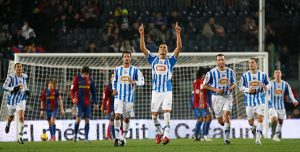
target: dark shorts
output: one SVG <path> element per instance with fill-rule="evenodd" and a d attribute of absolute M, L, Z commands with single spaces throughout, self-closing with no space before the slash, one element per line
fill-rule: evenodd
<path fill-rule="evenodd" d="M 46 115 L 47 113 L 47 118 L 48 122 L 51 118 L 56 118 L 57 117 L 58 109 L 57 107 L 56 109 L 55 109 L 51 111 L 50 110 L 48 111 L 47 109 Z"/>
<path fill-rule="evenodd" d="M 80 106 L 79 104 L 77 107 L 77 117 L 86 118 L 91 118 L 91 105 L 87 106 L 83 105 Z"/>
<path fill-rule="evenodd" d="M 194 110 L 194 118 L 206 117 L 206 116 L 210 114 L 209 110 L 208 109 L 204 109 L 196 108 Z"/>

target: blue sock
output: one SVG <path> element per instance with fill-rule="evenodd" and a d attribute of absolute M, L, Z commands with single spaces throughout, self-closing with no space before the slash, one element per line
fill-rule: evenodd
<path fill-rule="evenodd" d="M 205 125 L 206 127 L 205 126 L 206 132 L 205 130 L 207 136 L 209 133 L 210 125 L 211 121 L 206 121 Z"/>
<path fill-rule="evenodd" d="M 201 121 L 197 121 L 195 128 L 195 137 L 198 137 L 199 134 L 201 129 L 202 122 Z"/>
<path fill-rule="evenodd" d="M 75 121 L 75 128 L 74 126 L 75 135 L 77 135 L 79 127 L 79 123 L 76 123 Z"/>
<path fill-rule="evenodd" d="M 50 136 L 52 137 L 53 135 L 53 129 L 52 131 L 53 126 L 51 125 L 49 125 Z"/>
<path fill-rule="evenodd" d="M 89 129 L 90 129 L 89 123 L 86 123 L 84 128 L 85 132 L 85 139 L 88 140 Z"/>
<path fill-rule="evenodd" d="M 53 136 L 55 136 L 56 132 L 56 125 L 54 124 L 52 128 L 53 130 Z"/>
<path fill-rule="evenodd" d="M 114 125 L 110 125 L 110 128 L 111 134 L 113 138 L 114 140 L 115 138 L 115 130 Z"/>

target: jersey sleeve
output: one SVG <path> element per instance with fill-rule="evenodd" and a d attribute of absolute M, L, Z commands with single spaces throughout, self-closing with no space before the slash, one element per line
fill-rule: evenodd
<path fill-rule="evenodd" d="M 103 91 L 103 95 L 102 106 L 104 110 L 107 110 L 108 108 L 108 102 L 111 91 L 110 93 L 109 85 L 108 84 L 105 88 L 104 93 Z"/>
<path fill-rule="evenodd" d="M 42 103 L 40 104 L 43 104 L 43 108 L 45 108 L 46 104 L 46 89 L 43 89 L 40 96 L 40 99 Z"/>
<path fill-rule="evenodd" d="M 292 90 L 289 84 L 287 82 L 286 84 L 285 90 L 285 94 L 287 94 L 292 101 L 293 103 L 298 102 L 295 98 L 293 94 Z"/>
<path fill-rule="evenodd" d="M 231 69 L 230 72 L 230 81 L 231 83 L 235 83 L 236 82 L 235 75 L 234 71 Z"/>
<path fill-rule="evenodd" d="M 3 89 L 6 91 L 13 91 L 14 87 L 10 87 L 11 83 L 12 79 L 11 81 L 12 77 L 10 76 L 8 76 L 5 81 L 3 85 Z"/>
<path fill-rule="evenodd" d="M 239 90 L 245 93 L 248 93 L 249 92 L 249 88 L 247 86 L 247 82 L 245 74 L 243 74 L 240 80 L 239 86 Z"/>
<path fill-rule="evenodd" d="M 143 86 L 145 82 L 144 81 L 144 77 L 142 73 L 138 68 L 137 70 L 137 78 L 136 85 L 139 86 Z"/>
<path fill-rule="evenodd" d="M 201 90 L 200 85 L 202 85 L 198 82 L 200 81 L 195 80 L 194 83 L 193 87 L 194 93 L 195 94 L 199 94 L 200 92 L 200 88 Z"/>
<path fill-rule="evenodd" d="M 203 84 L 207 85 L 211 85 L 213 81 L 212 75 L 210 70 L 209 72 L 207 72 L 204 79 Z"/>
<path fill-rule="evenodd" d="M 158 56 L 153 55 L 149 50 L 148 53 L 147 59 L 149 64 L 152 64 L 157 57 Z"/>
<path fill-rule="evenodd" d="M 114 77 L 112 81 L 112 89 L 115 90 L 117 89 L 117 82 L 118 74 L 117 76 L 118 73 L 116 68 L 114 71 Z"/>
<path fill-rule="evenodd" d="M 91 84 L 90 88 L 91 88 L 92 99 L 94 103 L 94 104 L 98 104 L 99 102 L 97 99 L 96 88 L 94 80 L 91 79 L 91 83 L 90 86 Z"/>
<path fill-rule="evenodd" d="M 169 60 L 172 68 L 175 64 L 176 64 L 177 60 L 174 54 L 172 54 L 169 58 Z"/>
<path fill-rule="evenodd" d="M 72 100 L 75 98 L 77 98 L 77 95 L 76 94 L 78 90 L 78 76 L 74 77 L 74 78 L 72 82 L 70 94 Z"/>

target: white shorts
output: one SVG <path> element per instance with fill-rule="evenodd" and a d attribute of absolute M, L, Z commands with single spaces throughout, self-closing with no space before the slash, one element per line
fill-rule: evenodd
<path fill-rule="evenodd" d="M 7 112 L 8 116 L 12 116 L 16 113 L 14 112 L 21 110 L 25 111 L 26 107 L 26 100 L 24 100 L 22 101 L 15 106 L 11 106 L 9 105 L 7 106 L 8 110 Z"/>
<path fill-rule="evenodd" d="M 258 114 L 264 116 L 265 110 L 265 105 L 256 105 L 258 106 L 250 107 L 252 106 L 247 106 L 246 108 L 246 112 L 247 118 L 248 120 L 253 119 L 257 116 L 254 114 Z"/>
<path fill-rule="evenodd" d="M 278 110 L 277 108 L 277 110 L 273 108 L 270 108 L 269 111 L 269 116 L 271 120 L 273 117 L 277 117 L 278 119 L 282 119 L 283 120 L 287 119 L 286 112 L 286 110 L 284 109 Z"/>
<path fill-rule="evenodd" d="M 125 102 L 118 99 L 115 99 L 114 104 L 114 112 L 117 113 L 122 114 L 124 118 L 133 118 L 135 116 L 133 108 L 134 104 L 130 102 L 126 102 L 125 100 Z"/>
<path fill-rule="evenodd" d="M 168 91 L 170 92 L 162 92 L 152 91 L 152 95 L 151 108 L 151 112 L 158 112 L 161 106 L 162 110 L 171 110 L 172 108 L 172 92 Z"/>
<path fill-rule="evenodd" d="M 219 95 L 212 95 L 212 105 L 216 118 L 221 118 L 219 117 L 223 116 L 223 111 L 227 111 L 231 112 L 232 110 L 232 104 L 233 100 L 232 95 L 221 96 Z"/>

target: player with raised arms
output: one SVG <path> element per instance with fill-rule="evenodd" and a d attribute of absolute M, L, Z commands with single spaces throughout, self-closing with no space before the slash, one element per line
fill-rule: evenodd
<path fill-rule="evenodd" d="M 158 56 L 156 56 L 149 51 L 145 46 L 144 34 L 144 28 L 143 24 L 139 27 L 140 39 L 140 49 L 144 54 L 148 62 L 151 66 L 152 72 L 152 98 L 151 105 L 152 119 L 156 127 L 158 132 L 156 135 L 156 144 L 158 144 L 162 141 L 165 146 L 169 142 L 170 120 L 170 115 L 172 108 L 172 85 L 171 81 L 173 69 L 175 64 L 176 63 L 182 47 L 181 36 L 180 31 L 181 33 L 181 28 L 178 24 L 178 22 L 176 22 L 175 30 L 176 34 L 176 47 L 171 56 L 167 58 L 168 50 L 168 46 L 165 44 L 159 44 Z M 164 113 L 164 120 L 165 122 L 164 131 L 161 127 L 160 120 L 159 122 L 158 113 L 161 106 Z"/>

